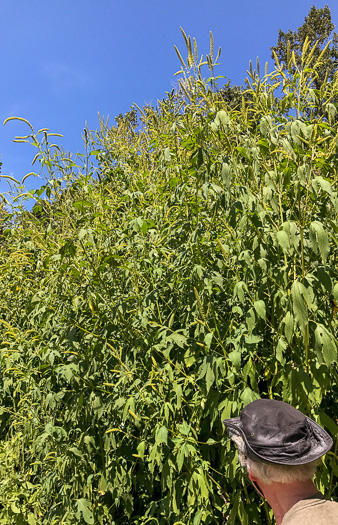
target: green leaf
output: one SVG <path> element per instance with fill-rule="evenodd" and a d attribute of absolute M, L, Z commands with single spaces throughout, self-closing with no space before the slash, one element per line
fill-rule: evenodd
<path fill-rule="evenodd" d="M 206 334 L 204 341 L 205 341 L 205 344 L 208 349 L 210 349 L 211 344 L 213 336 L 213 333 L 210 333 Z"/>
<path fill-rule="evenodd" d="M 250 344 L 255 344 L 259 343 L 262 339 L 262 337 L 257 335 L 249 335 L 244 339 L 245 343 Z"/>
<path fill-rule="evenodd" d="M 276 348 L 276 359 L 283 365 L 285 364 L 284 351 L 285 351 L 287 347 L 287 343 L 286 342 L 283 338 L 279 338 Z"/>
<path fill-rule="evenodd" d="M 77 520 L 81 520 L 81 513 L 84 520 L 86 524 L 93 525 L 94 523 L 94 518 L 93 514 L 91 510 L 91 502 L 83 498 L 76 500 L 77 509 L 76 516 Z"/>
<path fill-rule="evenodd" d="M 251 388 L 248 387 L 247 386 L 241 394 L 241 399 L 243 403 L 244 406 L 257 399 L 259 399 L 259 395 L 252 391 Z"/>
<path fill-rule="evenodd" d="M 318 248 L 324 263 L 326 262 L 327 256 L 329 252 L 329 247 L 328 236 L 322 225 L 319 221 L 313 221 L 310 225 L 310 240 L 313 248 L 316 252 Z"/>
<path fill-rule="evenodd" d="M 199 509 L 196 513 L 194 517 L 193 524 L 194 525 L 200 525 L 203 513 L 203 510 L 201 509 Z M 208 490 L 207 492 L 207 497 L 208 495 Z"/>
<path fill-rule="evenodd" d="M 79 239 L 81 240 L 87 235 L 88 231 L 88 230 L 83 228 L 79 230 L 78 235 Z"/>
<path fill-rule="evenodd" d="M 266 309 L 265 304 L 263 300 L 259 300 L 254 302 L 254 308 L 258 316 L 262 319 L 266 319 Z"/>
<path fill-rule="evenodd" d="M 28 525 L 37 525 L 37 523 L 35 519 L 34 514 L 30 513 L 28 516 Z"/>
<path fill-rule="evenodd" d="M 67 450 L 76 456 L 82 458 L 83 456 L 83 455 L 79 449 L 75 447 L 71 447 Z"/>
<path fill-rule="evenodd" d="M 244 159 L 247 159 L 248 155 L 248 154 L 245 148 L 241 146 L 237 146 L 235 149 L 239 152 Z"/>
<path fill-rule="evenodd" d="M 284 333 L 289 344 L 291 344 L 294 328 L 294 317 L 292 313 L 291 312 L 287 312 L 283 320 L 284 322 Z"/>
<path fill-rule="evenodd" d="M 235 525 L 236 521 L 238 517 L 238 510 L 241 493 L 242 492 L 238 491 L 234 498 L 229 515 L 229 516 L 226 522 L 227 524 L 228 525 Z"/>
<path fill-rule="evenodd" d="M 239 371 L 241 364 L 241 353 L 238 351 L 233 351 L 228 354 L 228 358 L 231 362 L 237 371 L 238 369 Z"/>
<path fill-rule="evenodd" d="M 338 435 L 338 426 L 336 422 L 330 417 L 328 415 L 321 411 L 319 411 L 319 417 L 320 421 L 319 422 L 322 426 L 328 430 L 331 435 L 337 437 Z"/>
<path fill-rule="evenodd" d="M 281 230 L 277 232 L 276 237 L 277 235 L 277 240 L 284 253 L 286 253 L 288 250 L 290 246 L 289 242 L 289 238 L 286 232 L 287 231 Z"/>
<path fill-rule="evenodd" d="M 145 441 L 141 441 L 137 448 L 137 452 L 141 459 L 145 458 L 144 457 L 144 452 L 146 447 L 146 443 Z"/>
<path fill-rule="evenodd" d="M 168 434 L 168 432 L 165 426 L 161 426 L 157 431 L 155 435 L 155 440 L 157 444 L 167 444 Z"/>
<path fill-rule="evenodd" d="M 179 473 L 181 472 L 183 465 L 185 457 L 189 454 L 188 453 L 186 445 L 183 441 L 182 444 L 180 447 L 176 457 L 177 468 Z"/>
<path fill-rule="evenodd" d="M 295 250 L 299 248 L 298 247 L 300 242 L 300 236 L 298 228 L 296 223 L 292 221 L 288 221 L 284 223 L 283 224 L 283 230 L 287 233 L 289 245 L 293 247 Z"/>
<path fill-rule="evenodd" d="M 332 282 L 330 277 L 323 267 L 319 267 L 317 271 L 317 275 L 319 280 L 326 290 L 327 291 L 330 293 L 332 292 Z"/>
<path fill-rule="evenodd" d="M 257 390 L 257 368 L 254 364 L 251 357 L 250 357 L 243 369 L 243 377 L 247 380 L 248 377 L 250 380 L 251 385 L 254 390 Z"/>
<path fill-rule="evenodd" d="M 338 283 L 336 283 L 333 289 L 333 295 L 336 302 L 338 303 Z"/>
<path fill-rule="evenodd" d="M 86 207 L 93 207 L 93 203 L 89 202 L 91 201 L 84 200 L 80 200 L 75 202 L 74 201 L 73 206 L 76 208 L 82 211 L 84 211 Z"/>
<path fill-rule="evenodd" d="M 300 136 L 305 134 L 303 133 L 301 133 L 301 125 L 303 124 L 302 122 L 298 120 L 294 120 L 291 124 L 290 128 L 292 139 L 297 145 L 302 146 L 303 146 L 303 144 L 299 137 Z M 305 131 L 304 128 L 303 131 Z"/>
<path fill-rule="evenodd" d="M 180 348 L 183 348 L 187 342 L 187 338 L 181 334 L 176 333 L 172 333 L 168 338 L 168 340 L 170 340 L 177 344 Z"/>
<path fill-rule="evenodd" d="M 331 195 L 332 193 L 332 187 L 329 181 L 325 179 L 321 176 L 316 176 L 314 179 L 315 182 L 319 184 L 322 190 Z"/>
<path fill-rule="evenodd" d="M 326 106 L 326 110 L 328 114 L 329 116 L 330 114 L 331 119 L 334 119 L 337 111 L 335 104 L 331 103 L 327 103 Z"/>
<path fill-rule="evenodd" d="M 165 160 L 169 162 L 171 159 L 171 155 L 169 146 L 168 148 L 167 146 L 164 150 L 164 154 Z"/>
<path fill-rule="evenodd" d="M 211 367 L 211 363 L 208 362 L 207 364 L 206 381 L 206 389 L 208 394 L 209 392 L 211 387 L 215 379 L 215 376 L 213 371 Z"/>
<path fill-rule="evenodd" d="M 251 307 L 247 313 L 246 318 L 247 319 L 245 319 L 249 334 L 250 335 L 251 335 L 256 325 L 256 318 L 253 307 L 252 309 Z"/>
<path fill-rule="evenodd" d="M 21 512 L 19 507 L 17 506 L 15 501 L 12 501 L 10 504 L 11 509 L 13 513 L 18 514 Z"/>
<path fill-rule="evenodd" d="M 234 288 L 234 295 L 238 295 L 237 296 L 241 303 L 245 303 L 244 290 L 247 291 L 247 286 L 245 282 L 241 281 L 237 283 L 236 284 Z"/>
<path fill-rule="evenodd" d="M 221 124 L 223 125 L 226 130 L 229 124 L 230 126 L 230 119 L 228 115 L 225 111 L 221 110 L 217 112 L 216 117 L 214 121 L 217 126 L 218 126 Z"/>
<path fill-rule="evenodd" d="M 332 363 L 337 362 L 337 347 L 334 336 L 321 324 L 317 324 L 315 332 L 315 352 L 317 353 L 318 359 L 322 362 L 324 361 L 329 367 Z"/>
<path fill-rule="evenodd" d="M 292 297 L 293 301 L 293 312 L 296 319 L 298 323 L 299 327 L 304 335 L 305 330 L 308 320 L 308 313 L 306 304 L 303 298 L 304 288 L 303 284 L 296 280 L 292 285 L 291 290 Z"/>

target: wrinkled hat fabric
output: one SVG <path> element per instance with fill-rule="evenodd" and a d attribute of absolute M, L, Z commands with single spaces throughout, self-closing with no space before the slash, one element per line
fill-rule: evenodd
<path fill-rule="evenodd" d="M 246 445 L 246 455 L 254 460 L 269 463 L 291 465 L 305 464 L 321 457 L 332 447 L 333 441 L 326 431 L 315 422 L 290 405 L 286 403 L 269 399 L 258 399 L 247 405 L 242 411 L 239 417 L 223 420 L 229 433 L 238 432 L 243 438 Z"/>

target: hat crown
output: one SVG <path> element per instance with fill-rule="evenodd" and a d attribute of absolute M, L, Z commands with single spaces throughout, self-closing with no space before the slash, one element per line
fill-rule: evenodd
<path fill-rule="evenodd" d="M 269 399 L 257 399 L 249 404 L 241 411 L 240 416 L 223 420 L 229 435 L 239 435 L 243 439 L 246 455 L 253 460 L 263 462 L 283 465 L 297 465 L 309 463 L 323 456 L 333 446 L 333 440 L 325 430 L 317 423 L 287 403 Z"/>
<path fill-rule="evenodd" d="M 311 433 L 311 430 L 307 423 L 306 417 L 295 408 L 281 401 L 267 400 L 260 400 L 259 404 L 251 403 L 244 408 L 241 415 L 242 428 L 250 445 L 254 447 L 284 447 L 290 445 L 294 446 L 301 441 L 306 441 Z M 310 445 L 306 445 L 304 449 L 305 450 Z"/>

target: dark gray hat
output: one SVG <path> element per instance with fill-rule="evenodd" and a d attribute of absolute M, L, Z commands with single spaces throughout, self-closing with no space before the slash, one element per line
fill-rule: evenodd
<path fill-rule="evenodd" d="M 241 412 L 239 417 L 223 420 L 229 435 L 238 434 L 243 438 L 245 445 L 245 454 L 253 460 L 260 462 L 285 465 L 299 465 L 309 463 L 319 458 L 328 452 L 332 446 L 333 442 L 331 438 L 325 430 L 315 422 L 290 405 L 282 401 L 277 401 L 269 399 L 258 399 L 247 405 Z"/>

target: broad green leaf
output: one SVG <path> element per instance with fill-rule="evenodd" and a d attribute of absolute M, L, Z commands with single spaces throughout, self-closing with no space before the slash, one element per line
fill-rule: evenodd
<path fill-rule="evenodd" d="M 325 107 L 328 114 L 329 116 L 330 114 L 331 119 L 334 119 L 337 112 L 337 110 L 335 104 L 331 103 L 327 103 Z"/>
<path fill-rule="evenodd" d="M 276 237 L 277 235 L 277 240 L 279 244 L 283 251 L 283 252 L 287 253 L 288 249 L 290 245 L 289 242 L 289 238 L 286 232 L 287 231 L 281 230 L 277 232 Z"/>
<path fill-rule="evenodd" d="M 77 508 L 76 517 L 79 520 L 83 519 L 87 524 L 92 525 L 94 524 L 94 518 L 93 514 L 91 510 L 91 504 L 87 499 L 81 498 L 76 501 Z"/>
<path fill-rule="evenodd" d="M 236 149 L 241 155 L 245 159 L 249 158 L 248 157 L 248 153 L 247 151 L 244 147 L 240 146 L 237 146 Z"/>
<path fill-rule="evenodd" d="M 76 208 L 83 211 L 87 208 L 85 207 L 93 207 L 93 203 L 89 202 L 91 201 L 84 200 L 80 200 L 75 202 L 74 201 L 73 206 Z"/>
<path fill-rule="evenodd" d="M 245 300 L 244 291 L 247 291 L 247 286 L 245 282 L 241 281 L 237 283 L 236 284 L 234 290 L 234 295 L 238 295 L 237 296 L 242 304 L 243 302 L 244 304 Z"/>
<path fill-rule="evenodd" d="M 182 423 L 177 425 L 180 432 L 186 436 L 188 436 L 191 430 L 191 426 L 184 420 Z"/>
<path fill-rule="evenodd" d="M 35 518 L 33 513 L 30 513 L 28 516 L 27 522 L 28 520 L 28 525 L 37 525 L 37 522 Z"/>
<path fill-rule="evenodd" d="M 241 493 L 238 491 L 234 498 L 232 506 L 230 510 L 229 516 L 226 523 L 228 524 L 226 525 L 235 525 L 236 522 L 238 517 L 238 510 Z"/>
<path fill-rule="evenodd" d="M 137 447 L 137 452 L 139 456 L 143 459 L 144 457 L 145 452 L 145 448 L 146 444 L 145 441 L 141 441 Z"/>
<path fill-rule="evenodd" d="M 257 368 L 255 367 L 251 357 L 250 357 L 243 369 L 243 376 L 245 379 L 249 378 L 252 387 L 255 391 L 257 388 Z"/>
<path fill-rule="evenodd" d="M 310 239 L 312 246 L 315 251 L 319 250 L 323 261 L 326 262 L 327 256 L 329 252 L 329 247 L 328 236 L 322 225 L 319 221 L 313 221 L 310 225 Z"/>
<path fill-rule="evenodd" d="M 304 134 L 305 129 L 301 126 L 302 122 L 298 120 L 294 120 L 291 124 L 290 128 L 292 139 L 297 145 L 302 146 L 303 144 L 300 138 L 299 137 Z"/>
<path fill-rule="evenodd" d="M 81 228 L 78 233 L 78 236 L 81 241 L 88 233 L 88 230 L 83 228 Z"/>
<path fill-rule="evenodd" d="M 338 427 L 337 422 L 335 422 L 332 418 L 322 411 L 319 411 L 319 422 L 322 426 L 328 430 L 331 435 L 337 437 L 338 435 Z"/>
<path fill-rule="evenodd" d="M 296 223 L 292 221 L 286 221 L 288 222 L 284 222 L 282 226 L 284 231 L 287 233 L 289 245 L 293 247 L 294 249 L 298 249 L 298 248 L 300 241 L 300 237 L 299 230 Z"/>
<path fill-rule="evenodd" d="M 286 350 L 287 346 L 287 344 L 285 340 L 281 338 L 279 338 L 276 348 L 276 359 L 283 365 L 285 364 L 284 351 Z"/>
<path fill-rule="evenodd" d="M 337 362 L 337 347 L 335 339 L 333 335 L 321 324 L 317 324 L 315 332 L 315 350 L 320 361 L 323 360 L 329 367 L 333 362 Z"/>
<path fill-rule="evenodd" d="M 231 362 L 237 371 L 238 369 L 239 371 L 241 364 L 241 353 L 238 351 L 233 351 L 228 354 L 228 358 Z"/>
<path fill-rule="evenodd" d="M 76 447 L 71 447 L 67 450 L 76 456 L 79 457 L 83 457 L 83 455 L 80 450 Z"/>
<path fill-rule="evenodd" d="M 266 309 L 265 304 L 263 300 L 259 300 L 254 302 L 254 307 L 257 314 L 261 319 L 266 319 Z"/>
<path fill-rule="evenodd" d="M 157 431 L 155 435 L 155 440 L 157 444 L 167 444 L 168 434 L 166 427 L 162 426 L 157 430 Z"/>
<path fill-rule="evenodd" d="M 210 349 L 211 344 L 213 336 L 213 333 L 208 333 L 207 335 L 206 333 L 205 339 L 205 343 L 207 348 Z"/>
<path fill-rule="evenodd" d="M 19 507 L 17 505 L 15 501 L 12 501 L 10 505 L 11 509 L 14 514 L 19 514 L 21 512 Z"/>
<path fill-rule="evenodd" d="M 291 292 L 293 301 L 293 312 L 296 319 L 298 323 L 300 330 L 304 333 L 308 320 L 308 313 L 306 304 L 303 297 L 304 289 L 304 285 L 298 281 L 294 281 L 291 288 Z"/>
<path fill-rule="evenodd" d="M 330 195 L 332 194 L 332 187 L 329 181 L 325 179 L 321 176 L 317 176 L 312 180 L 321 187 L 321 189 Z"/>
<path fill-rule="evenodd" d="M 248 330 L 249 335 L 251 335 L 256 325 L 256 317 L 253 308 L 250 308 L 246 316 L 246 319 L 245 319 Z"/>
<path fill-rule="evenodd" d="M 185 443 L 183 442 L 181 442 L 181 446 L 179 448 L 176 458 L 176 460 L 178 472 L 181 472 L 183 465 L 185 457 L 189 456 L 189 452 Z"/>
<path fill-rule="evenodd" d="M 227 127 L 230 123 L 230 119 L 228 115 L 225 111 L 221 110 L 217 112 L 216 117 L 214 122 L 218 127 L 221 123 L 227 130 Z"/>
<path fill-rule="evenodd" d="M 215 378 L 215 376 L 210 363 L 208 361 L 207 365 L 207 369 L 205 378 L 206 380 L 206 388 L 208 394 L 210 390 L 210 389 L 214 382 Z"/>
<path fill-rule="evenodd" d="M 255 344 L 259 343 L 262 339 L 262 337 L 257 335 L 249 335 L 244 339 L 245 343 L 250 344 Z"/>
<path fill-rule="evenodd" d="M 259 397 L 259 395 L 252 391 L 251 388 L 248 387 L 247 386 L 241 394 L 241 399 L 243 403 L 244 407 L 245 406 L 256 399 L 260 398 Z"/>
<path fill-rule="evenodd" d="M 181 334 L 176 333 L 172 333 L 168 338 L 168 340 L 170 340 L 176 343 L 179 347 L 183 348 L 187 342 L 187 338 Z"/>
<path fill-rule="evenodd" d="M 291 344 L 294 328 L 294 317 L 292 313 L 291 312 L 287 312 L 284 318 L 284 333 L 289 344 Z"/>
<path fill-rule="evenodd" d="M 202 509 L 199 509 L 196 513 L 194 517 L 193 524 L 194 525 L 200 525 L 202 517 L 203 511 Z M 208 496 L 208 492 L 207 490 L 207 494 Z"/>
<path fill-rule="evenodd" d="M 332 292 L 332 282 L 330 277 L 323 267 L 319 267 L 317 271 L 317 275 L 319 280 L 324 287 L 329 293 Z"/>

